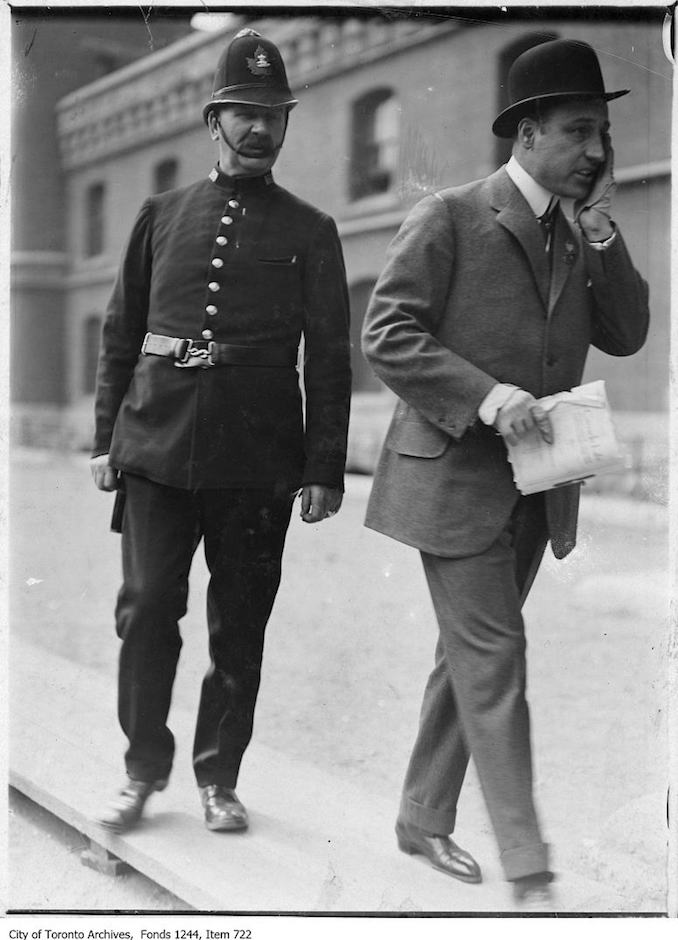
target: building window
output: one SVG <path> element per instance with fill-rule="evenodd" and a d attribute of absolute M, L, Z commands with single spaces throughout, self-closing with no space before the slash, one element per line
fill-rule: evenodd
<path fill-rule="evenodd" d="M 85 233 L 84 256 L 91 257 L 99 255 L 103 252 L 104 242 L 104 212 L 105 190 L 104 184 L 99 183 L 91 185 L 86 193 L 85 224 Z"/>
<path fill-rule="evenodd" d="M 155 166 L 153 173 L 153 191 L 157 194 L 175 188 L 177 184 L 178 162 L 175 158 L 170 158 L 162 161 Z"/>
<path fill-rule="evenodd" d="M 555 33 L 532 33 L 516 40 L 499 51 L 497 67 L 497 114 L 501 113 L 509 104 L 508 75 L 511 66 L 517 57 L 531 48 L 544 42 L 559 38 Z M 512 139 L 495 138 L 495 157 L 496 165 L 499 166 L 507 162 L 512 152 Z"/>
<path fill-rule="evenodd" d="M 83 394 L 93 394 L 95 390 L 102 321 L 100 315 L 92 314 L 84 321 L 83 340 L 82 388 Z"/>
<path fill-rule="evenodd" d="M 350 171 L 350 198 L 354 200 L 385 192 L 393 185 L 398 164 L 400 109 L 396 98 L 390 89 L 376 89 L 354 101 L 352 113 L 352 149 Z"/>

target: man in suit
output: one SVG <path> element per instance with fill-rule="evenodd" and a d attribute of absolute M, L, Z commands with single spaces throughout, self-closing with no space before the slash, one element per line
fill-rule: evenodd
<path fill-rule="evenodd" d="M 611 212 L 613 178 L 607 102 L 627 91 L 606 93 L 596 53 L 585 43 L 557 39 L 531 49 L 515 60 L 509 76 L 510 104 L 494 121 L 493 133 L 514 139 L 511 161 L 486 179 L 434 193 L 416 205 L 391 245 L 364 322 L 363 351 L 377 374 L 399 397 L 374 480 L 365 524 L 420 550 L 439 626 L 435 663 L 424 694 L 419 731 L 406 776 L 396 831 L 401 850 L 425 856 L 434 866 L 465 882 L 481 881 L 478 863 L 452 841 L 457 802 L 469 758 L 473 756 L 499 848 L 502 867 L 518 902 L 549 905 L 552 875 L 533 800 L 528 708 L 525 696 L 525 637 L 521 609 L 549 539 L 555 556 L 563 559 L 575 545 L 579 487 L 576 483 L 544 494 L 520 496 L 513 481 L 505 447 L 536 428 L 547 442 L 553 441 L 550 420 L 534 400 L 579 384 L 590 343 L 613 356 L 631 355 L 643 345 L 648 325 L 647 287 L 634 268 Z M 556 205 L 544 226 L 539 217 Z"/>
<path fill-rule="evenodd" d="M 116 608 L 116 629 L 121 640 L 118 717 L 129 742 L 125 757 L 128 780 L 99 822 L 117 833 L 137 824 L 150 793 L 165 788 L 173 762 L 174 740 L 166 722 L 181 643 L 178 622 L 185 613 L 192 556 L 202 538 L 210 577 L 206 606 L 211 664 L 203 682 L 193 748 L 193 764 L 208 830 L 245 829 L 249 817 L 235 790 L 241 761 L 251 736 L 266 626 L 279 585 L 283 547 L 294 498 L 300 491 L 302 520 L 313 524 L 334 515 L 341 506 L 350 392 L 349 307 L 342 253 L 334 220 L 275 184 L 271 171 L 283 142 L 290 111 L 295 104 L 278 47 L 249 28 L 238 33 L 221 56 L 203 116 L 219 152 L 218 164 L 203 181 L 146 199 L 134 224 L 106 316 L 97 378 L 95 447 L 90 469 L 100 490 L 123 487 L 126 499 L 122 523 L 123 582 Z M 304 340 L 305 422 L 296 365 L 301 336 Z"/>

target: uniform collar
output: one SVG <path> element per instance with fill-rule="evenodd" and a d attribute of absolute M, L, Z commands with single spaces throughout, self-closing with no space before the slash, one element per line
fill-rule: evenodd
<path fill-rule="evenodd" d="M 506 165 L 506 171 L 529 205 L 536 218 L 541 217 L 547 210 L 553 197 L 560 203 L 561 208 L 566 217 L 571 218 L 573 213 L 573 199 L 558 197 L 540 184 L 523 168 L 513 154 Z"/>
<path fill-rule="evenodd" d="M 221 188 L 229 191 L 250 192 L 266 189 L 274 184 L 272 173 L 269 171 L 263 175 L 254 177 L 248 177 L 244 176 L 236 177 L 230 176 L 222 172 L 218 165 L 211 170 L 208 177 L 210 181 Z"/>

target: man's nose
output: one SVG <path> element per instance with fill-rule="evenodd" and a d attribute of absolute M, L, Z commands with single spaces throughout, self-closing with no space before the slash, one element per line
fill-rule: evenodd
<path fill-rule="evenodd" d="M 250 132 L 258 135 L 267 134 L 268 132 L 268 124 L 267 120 L 263 115 L 252 120 Z"/>
<path fill-rule="evenodd" d="M 603 162 L 605 158 L 605 148 L 602 134 L 596 133 L 589 139 L 586 150 L 587 155 L 589 158 L 598 162 Z"/>

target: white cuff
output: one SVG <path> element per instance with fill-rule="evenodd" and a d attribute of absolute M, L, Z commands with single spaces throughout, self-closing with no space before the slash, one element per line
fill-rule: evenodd
<path fill-rule="evenodd" d="M 613 243 L 616 238 L 616 228 L 609 237 L 603 241 L 597 241 L 593 242 L 586 239 L 586 243 L 593 249 L 597 251 L 603 251 L 609 247 Z"/>
<path fill-rule="evenodd" d="M 497 383 L 491 390 L 482 402 L 479 408 L 478 416 L 483 423 L 490 426 L 494 424 L 498 412 L 511 396 L 519 387 L 514 385 L 502 383 Z"/>

